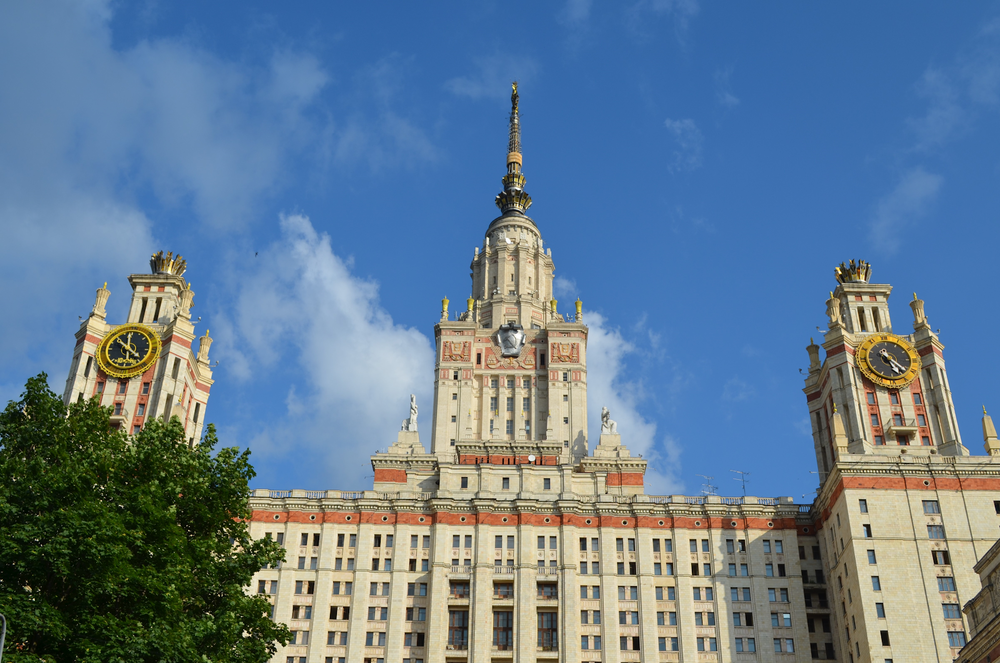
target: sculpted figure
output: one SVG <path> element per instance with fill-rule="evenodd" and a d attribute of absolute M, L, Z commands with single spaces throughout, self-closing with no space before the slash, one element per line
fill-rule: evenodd
<path fill-rule="evenodd" d="M 829 318 L 829 328 L 837 327 L 842 325 L 842 321 L 840 303 L 833 295 L 832 291 L 827 302 L 827 314 Z"/>
<path fill-rule="evenodd" d="M 610 413 L 607 407 L 602 407 L 602 412 L 601 416 L 602 424 L 602 434 L 617 434 L 617 422 L 610 418 Z"/>
<path fill-rule="evenodd" d="M 401 425 L 401 431 L 417 432 L 417 424 L 418 408 L 416 404 L 415 395 L 411 394 L 410 397 L 410 413 L 408 419 L 404 419 Z"/>

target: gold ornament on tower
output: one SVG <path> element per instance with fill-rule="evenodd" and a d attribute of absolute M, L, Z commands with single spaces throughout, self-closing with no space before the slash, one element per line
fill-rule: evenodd
<path fill-rule="evenodd" d="M 891 333 L 876 333 L 866 338 L 857 349 L 856 354 L 859 369 L 865 377 L 875 384 L 886 388 L 895 389 L 904 387 L 912 382 L 919 372 L 921 365 L 920 357 L 912 346 L 903 338 Z"/>
<path fill-rule="evenodd" d="M 119 378 L 131 378 L 142 374 L 154 364 L 160 353 L 161 343 L 159 337 L 152 329 L 141 324 L 126 324 L 113 329 L 100 343 L 97 353 L 98 365 L 108 376 Z"/>

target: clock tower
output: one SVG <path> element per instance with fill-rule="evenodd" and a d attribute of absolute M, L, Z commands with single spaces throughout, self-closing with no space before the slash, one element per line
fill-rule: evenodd
<path fill-rule="evenodd" d="M 870 282 L 872 267 L 864 261 L 852 261 L 835 269 L 837 285 L 825 304 L 830 324 L 822 342 L 826 358 L 820 362 L 820 345 L 809 343 L 810 366 L 805 388 L 821 485 L 811 512 L 828 583 L 829 605 L 806 611 L 809 619 L 826 619 L 840 659 L 860 662 L 894 660 L 949 661 L 957 659 L 967 632 L 959 607 L 977 593 L 978 580 L 972 566 L 995 544 L 1000 508 L 1000 448 L 991 419 L 985 415 L 983 425 L 987 455 L 971 456 L 960 436 L 940 340 L 927 321 L 923 301 L 912 295 L 912 333 L 894 328 L 887 306 L 892 286 Z"/>
<path fill-rule="evenodd" d="M 112 424 L 133 434 L 137 433 L 149 418 L 158 416 L 165 420 L 177 415 L 183 424 L 190 445 L 194 445 L 201 437 L 208 397 L 213 380 L 208 354 L 212 340 L 207 331 L 200 338 L 197 352 L 192 348 L 195 337 L 194 324 L 189 317 L 195 292 L 183 277 L 187 264 L 182 257 L 161 251 L 150 258 L 151 274 L 132 274 L 128 279 L 133 291 L 128 316 L 123 325 L 113 325 L 106 320 L 106 304 L 111 294 L 106 283 L 98 289 L 92 312 L 82 323 L 76 334 L 76 346 L 64 393 L 65 403 L 96 397 L 101 404 L 112 408 Z"/>
<path fill-rule="evenodd" d="M 827 300 L 828 330 L 822 343 L 827 358 L 820 364 L 818 344 L 811 343 L 808 347 L 810 366 L 805 385 L 820 476 L 824 480 L 834 461 L 842 455 L 896 455 L 902 453 L 915 455 L 969 456 L 958 429 L 943 356 L 944 346 L 930 327 L 924 312 L 924 302 L 915 296 L 910 305 L 914 318 L 912 334 L 894 333 L 888 306 L 892 285 L 870 283 L 871 265 L 862 260 L 841 265 L 834 270 L 838 285 Z"/>

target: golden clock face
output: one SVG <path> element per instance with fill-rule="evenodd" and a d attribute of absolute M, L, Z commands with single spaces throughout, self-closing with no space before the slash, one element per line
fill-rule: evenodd
<path fill-rule="evenodd" d="M 160 339 L 154 331 L 143 325 L 137 324 L 127 324 L 114 329 L 105 337 L 99 346 L 97 355 L 99 367 L 110 376 L 120 378 L 130 378 L 143 373 L 151 367 L 159 355 L 160 349 Z"/>
<path fill-rule="evenodd" d="M 866 338 L 857 349 L 856 356 L 857 362 L 862 374 L 875 384 L 887 388 L 901 388 L 913 381 L 920 369 L 920 358 L 912 346 L 902 338 L 890 333 L 876 333 Z"/>

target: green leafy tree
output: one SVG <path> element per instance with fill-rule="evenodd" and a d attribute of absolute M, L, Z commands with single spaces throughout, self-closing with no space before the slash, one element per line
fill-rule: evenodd
<path fill-rule="evenodd" d="M 244 592 L 258 569 L 282 560 L 285 552 L 271 539 L 253 540 L 249 535 L 248 481 L 254 476 L 248 452 L 226 447 L 214 453 L 218 438 L 210 425 L 201 446 L 191 449 L 185 442 L 183 427 L 176 417 L 166 424 L 152 419 L 138 435 L 130 436 L 111 427 L 109 410 L 92 401 L 67 406 L 47 387 L 45 373 L 29 380 L 20 402 L 11 402 L 0 416 L 0 610 L 9 620 L 4 662 L 124 662 L 163 661 L 264 662 L 275 653 L 276 643 L 287 644 L 290 634 L 286 626 L 272 622 L 267 599 Z"/>

